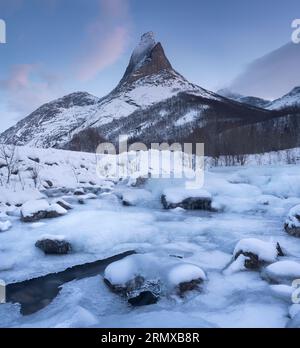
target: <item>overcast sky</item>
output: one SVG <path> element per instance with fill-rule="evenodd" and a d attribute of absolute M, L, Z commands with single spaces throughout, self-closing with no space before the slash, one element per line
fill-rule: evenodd
<path fill-rule="evenodd" d="M 158 41 L 162 42 L 168 57 L 176 70 L 192 81 L 203 87 L 213 90 L 225 87 L 243 71 L 248 63 L 291 41 L 291 24 L 294 18 L 300 18 L 300 0 L 150 0 L 0 0 L 0 17 L 6 21 L 7 29 L 7 44 L 0 44 L 0 130 L 3 130 L 28 114 L 41 104 L 68 93 L 79 90 L 86 91 L 98 96 L 103 96 L 115 87 L 124 72 L 133 49 L 142 34 L 147 31 L 154 31 Z"/>

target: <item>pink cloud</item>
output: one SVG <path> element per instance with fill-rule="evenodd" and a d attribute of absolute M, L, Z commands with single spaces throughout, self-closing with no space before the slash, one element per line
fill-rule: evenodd
<path fill-rule="evenodd" d="M 126 47 L 129 36 L 130 18 L 129 20 L 128 0 L 99 0 L 100 9 L 99 14 L 95 21 L 91 23 L 87 31 L 87 41 L 82 48 L 85 53 L 82 55 L 77 65 L 78 73 L 79 78 L 83 80 L 89 80 L 93 78 L 101 71 L 116 62 L 123 53 Z"/>
<path fill-rule="evenodd" d="M 54 99 L 61 95 L 62 91 L 59 85 L 57 76 L 45 73 L 40 66 L 32 64 L 24 64 L 22 65 L 17 65 L 13 66 L 7 78 L 3 80 L 0 80 L 0 90 L 5 96 L 6 110 L 17 113 L 24 117 L 38 107 L 52 99 Z"/>

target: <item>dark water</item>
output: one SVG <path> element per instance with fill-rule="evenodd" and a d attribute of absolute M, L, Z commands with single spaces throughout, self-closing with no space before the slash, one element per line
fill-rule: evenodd
<path fill-rule="evenodd" d="M 134 254 L 134 251 L 129 251 L 110 258 L 72 267 L 58 273 L 48 274 L 48 275 L 17 283 L 7 285 L 6 290 L 7 294 L 7 302 L 18 303 L 21 305 L 21 314 L 26 315 L 32 314 L 44 308 L 52 302 L 55 297 L 59 294 L 62 285 L 71 281 L 95 276 L 103 273 L 106 267 L 111 263 L 122 259 L 127 256 Z"/>

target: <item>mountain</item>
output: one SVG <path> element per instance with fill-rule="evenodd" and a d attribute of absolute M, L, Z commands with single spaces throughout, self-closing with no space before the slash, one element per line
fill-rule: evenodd
<path fill-rule="evenodd" d="M 217 92 L 218 94 L 228 98 L 239 102 L 242 103 L 254 106 L 260 108 L 267 108 L 271 102 L 268 100 L 252 96 L 244 96 L 240 94 L 236 93 L 233 92 L 228 89 L 222 89 Z"/>
<path fill-rule="evenodd" d="M 275 100 L 268 105 L 268 109 L 273 110 L 280 110 L 293 108 L 297 109 L 297 107 L 300 111 L 300 86 L 293 88 L 292 91 L 280 98 Z"/>
<path fill-rule="evenodd" d="M 204 142 L 206 154 L 214 156 L 221 154 L 226 154 L 227 149 L 223 147 L 223 133 L 242 127 L 267 121 L 280 116 L 277 112 L 265 110 L 254 106 L 235 101 L 206 90 L 188 81 L 174 69 L 166 56 L 161 43 L 156 43 L 153 32 L 149 32 L 143 35 L 139 44 L 134 50 L 124 75 L 115 89 L 105 97 L 100 99 L 83 92 L 74 93 L 44 105 L 27 117 L 0 135 L 0 142 L 39 147 L 51 147 L 81 151 L 94 152 L 99 142 L 108 141 L 117 144 L 119 135 L 128 135 L 130 143 L 141 141 L 148 145 L 154 142 Z M 235 144 L 235 152 L 245 151 L 244 140 L 233 136 Z M 252 148 L 248 146 L 247 151 L 252 154 Z"/>

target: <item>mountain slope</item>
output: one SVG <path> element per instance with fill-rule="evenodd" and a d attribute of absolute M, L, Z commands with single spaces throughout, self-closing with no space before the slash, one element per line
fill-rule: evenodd
<path fill-rule="evenodd" d="M 242 103 L 254 106 L 260 108 L 267 108 L 267 107 L 271 102 L 268 100 L 252 96 L 244 96 L 240 94 L 231 92 L 229 89 L 221 89 L 223 90 L 219 90 L 218 93 L 219 94 L 225 97 L 239 102 Z"/>
<path fill-rule="evenodd" d="M 271 110 L 281 110 L 289 108 L 298 108 L 300 111 L 300 87 L 295 87 L 292 91 L 280 98 L 275 100 L 268 105 L 267 108 Z"/>

